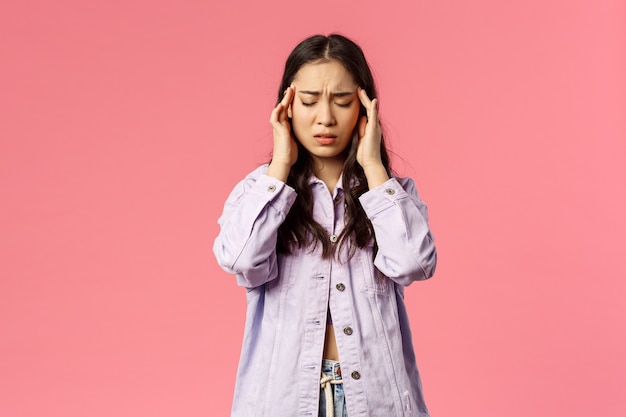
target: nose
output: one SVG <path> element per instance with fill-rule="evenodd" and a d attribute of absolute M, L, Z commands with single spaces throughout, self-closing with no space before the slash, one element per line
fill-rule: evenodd
<path fill-rule="evenodd" d="M 321 124 L 325 126 L 333 126 L 336 122 L 331 104 L 327 102 L 322 102 L 318 108 L 319 112 L 318 113 L 318 124 Z"/>

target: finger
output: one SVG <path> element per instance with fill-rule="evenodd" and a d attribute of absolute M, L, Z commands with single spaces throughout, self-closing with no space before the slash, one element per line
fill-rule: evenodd
<path fill-rule="evenodd" d="M 295 87 L 293 83 L 292 83 L 288 89 L 287 95 L 288 97 L 288 102 L 286 107 L 287 113 L 287 117 L 290 118 L 292 117 L 292 105 L 295 98 Z"/>
<path fill-rule="evenodd" d="M 281 103 L 279 103 L 279 104 L 275 106 L 271 113 L 270 118 L 270 123 L 274 123 L 278 118 L 278 112 L 280 111 Z"/>
<path fill-rule="evenodd" d="M 289 97 L 289 101 L 288 104 L 291 105 L 295 97 L 295 91 L 296 93 L 295 85 L 292 83 L 289 88 L 289 92 L 288 93 Z"/>
<path fill-rule="evenodd" d="M 368 109 L 371 105 L 371 101 L 366 92 L 363 88 L 359 87 L 358 88 L 358 95 L 361 102 L 366 109 Z"/>
<path fill-rule="evenodd" d="M 283 122 L 287 120 L 286 114 L 284 116 L 285 111 L 284 110 L 289 108 L 290 104 L 293 99 L 293 91 L 292 86 L 290 86 L 284 90 L 283 94 L 283 98 L 277 106 L 275 110 L 280 106 L 281 107 L 277 113 L 276 118 L 279 122 Z"/>
<path fill-rule="evenodd" d="M 271 123 L 275 129 L 287 126 L 289 125 L 286 108 L 281 101 L 276 107 L 273 111 L 270 120 Z"/>
<path fill-rule="evenodd" d="M 284 108 L 282 104 L 282 102 L 280 102 L 273 110 L 270 117 L 270 123 L 275 124 L 273 123 L 279 122 L 281 112 L 282 112 Z"/>
<path fill-rule="evenodd" d="M 287 108 L 293 100 L 294 92 L 293 86 L 289 86 L 285 91 L 281 103 L 285 109 L 286 108 Z"/>
<path fill-rule="evenodd" d="M 284 90 L 282 99 L 276 106 L 272 112 L 270 119 L 270 122 L 277 121 L 279 121 L 281 117 L 281 112 L 285 109 L 288 104 L 289 99 L 288 96 L 289 90 L 289 86 L 288 88 Z"/>
<path fill-rule="evenodd" d="M 283 107 L 287 105 L 288 101 L 288 97 L 287 95 L 289 92 L 289 88 L 286 88 L 283 93 L 283 97 L 280 103 Z"/>
<path fill-rule="evenodd" d="M 378 99 L 374 98 L 371 102 L 370 108 L 368 110 L 368 118 L 377 122 L 378 120 Z"/>
<path fill-rule="evenodd" d="M 368 120 L 372 120 L 377 122 L 378 115 L 377 108 L 378 102 L 377 98 L 370 100 L 365 90 L 359 87 L 359 97 L 362 103 L 366 110 Z"/>

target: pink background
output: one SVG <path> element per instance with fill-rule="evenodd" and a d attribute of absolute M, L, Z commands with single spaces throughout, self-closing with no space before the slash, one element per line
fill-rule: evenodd
<path fill-rule="evenodd" d="M 406 290 L 426 397 L 433 416 L 626 416 L 626 263 L 624 259 L 626 223 L 626 5 L 621 0 L 409 1 L 224 2 L 206 1 L 21 1 L 0 5 L 0 416 L 226 416 L 229 411 L 244 322 L 244 292 L 216 265 L 211 248 L 223 202 L 236 181 L 269 157 L 271 137 L 268 120 L 285 57 L 297 42 L 310 34 L 338 31 L 355 39 L 365 50 L 379 84 L 381 108 L 398 173 L 414 177 L 428 205 L 441 259 L 436 277 Z"/>

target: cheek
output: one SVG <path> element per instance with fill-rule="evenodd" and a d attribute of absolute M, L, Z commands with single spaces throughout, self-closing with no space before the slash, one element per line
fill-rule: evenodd
<path fill-rule="evenodd" d="M 304 123 L 309 117 L 310 119 L 310 110 L 300 104 L 296 103 L 293 103 L 291 107 L 292 111 L 292 118 L 294 123 Z"/>
<path fill-rule="evenodd" d="M 349 126 L 353 129 L 356 127 L 360 113 L 360 111 L 359 107 L 355 107 L 354 109 L 350 109 L 352 110 L 347 117 L 347 122 Z"/>
<path fill-rule="evenodd" d="M 307 127 L 311 124 L 307 121 L 308 119 L 305 111 L 303 113 L 303 109 L 298 107 L 294 105 L 292 109 L 292 113 L 291 124 L 294 131 L 297 137 L 303 135 L 307 131 Z"/>

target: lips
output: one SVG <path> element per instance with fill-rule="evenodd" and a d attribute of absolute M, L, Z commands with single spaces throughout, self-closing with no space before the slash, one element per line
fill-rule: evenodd
<path fill-rule="evenodd" d="M 337 138 L 337 136 L 333 134 L 327 133 L 319 133 L 321 134 L 317 134 L 314 136 L 317 142 L 323 145 L 328 145 L 334 143 Z"/>

